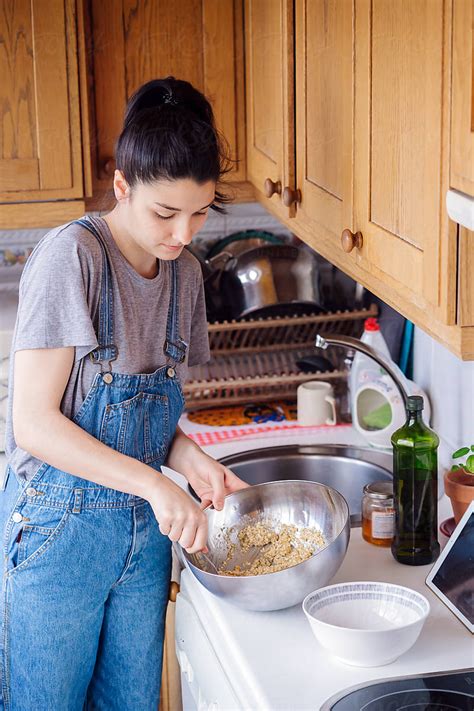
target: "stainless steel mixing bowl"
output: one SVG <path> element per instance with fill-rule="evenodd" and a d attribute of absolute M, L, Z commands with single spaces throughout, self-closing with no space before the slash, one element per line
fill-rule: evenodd
<path fill-rule="evenodd" d="M 308 593 L 327 584 L 338 570 L 345 556 L 349 540 L 350 530 L 349 510 L 347 502 L 339 492 L 326 485 L 315 482 L 286 480 L 259 484 L 226 496 L 223 511 L 206 508 L 209 529 L 208 538 L 209 557 L 218 569 L 227 557 L 228 541 L 224 533 L 232 528 L 236 538 L 237 532 L 247 524 L 269 519 L 282 523 L 318 529 L 323 535 L 327 544 L 306 560 L 282 571 L 254 576 L 229 576 L 216 574 L 200 554 L 190 554 L 181 549 L 188 566 L 204 587 L 214 594 L 239 607 L 250 610 L 263 611 L 282 609 L 300 603 Z"/>

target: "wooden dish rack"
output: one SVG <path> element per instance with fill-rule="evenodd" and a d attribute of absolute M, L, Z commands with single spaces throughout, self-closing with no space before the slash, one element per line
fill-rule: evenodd
<path fill-rule="evenodd" d="M 211 359 L 206 365 L 190 367 L 184 390 L 187 410 L 241 403 L 259 402 L 282 399 L 296 400 L 296 389 L 300 383 L 310 380 L 334 381 L 346 377 L 344 362 L 347 352 L 339 348 L 330 348 L 326 351 L 317 351 L 314 346 L 316 335 L 340 334 L 361 337 L 365 318 L 377 316 L 377 306 L 373 304 L 367 309 L 327 313 L 323 315 L 295 316 L 208 324 Z M 302 373 L 295 363 L 304 356 L 321 354 L 332 363 L 333 371 L 319 372 Z"/>

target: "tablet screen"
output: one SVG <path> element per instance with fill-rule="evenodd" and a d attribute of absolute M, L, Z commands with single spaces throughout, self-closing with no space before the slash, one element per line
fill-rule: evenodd
<path fill-rule="evenodd" d="M 438 588 L 445 596 L 467 619 L 470 623 L 474 625 L 474 512 L 472 512 L 439 568 L 432 578 L 432 584 Z"/>

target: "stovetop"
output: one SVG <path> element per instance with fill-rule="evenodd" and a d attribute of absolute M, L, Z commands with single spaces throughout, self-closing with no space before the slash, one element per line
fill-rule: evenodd
<path fill-rule="evenodd" d="M 417 676 L 413 676 L 385 679 L 369 684 L 350 688 L 328 699 L 322 707 L 320 711 L 472 711 L 474 707 L 474 670 L 469 669 L 450 672 L 441 672 Z"/>

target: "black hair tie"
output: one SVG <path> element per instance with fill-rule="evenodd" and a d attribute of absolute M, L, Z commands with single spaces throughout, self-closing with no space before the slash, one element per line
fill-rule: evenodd
<path fill-rule="evenodd" d="M 176 105 L 179 103 L 178 101 L 173 95 L 171 91 L 170 91 L 164 96 L 163 103 L 165 104 L 169 104 Z"/>

